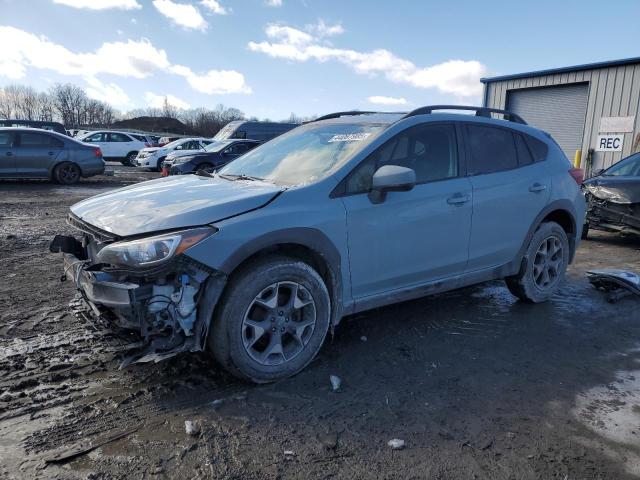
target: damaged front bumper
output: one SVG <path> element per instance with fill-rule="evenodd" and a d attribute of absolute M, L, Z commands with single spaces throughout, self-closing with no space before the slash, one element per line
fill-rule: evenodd
<path fill-rule="evenodd" d="M 63 253 L 64 271 L 63 279 L 72 279 L 84 299 L 96 316 L 115 327 L 137 332 L 143 341 L 144 347 L 129 354 L 122 366 L 138 362 L 160 361 L 186 351 L 195 352 L 204 350 L 215 306 L 226 283 L 226 276 L 184 255 L 180 255 L 159 268 L 136 271 L 94 263 L 90 257 L 94 240 L 84 237 L 81 242 L 73 237 L 58 235 L 50 246 L 51 251 Z"/>
<path fill-rule="evenodd" d="M 586 192 L 587 208 L 586 220 L 590 228 L 606 231 L 627 234 L 640 235 L 640 203 L 618 203 L 608 200 L 599 198 L 589 192 Z"/>

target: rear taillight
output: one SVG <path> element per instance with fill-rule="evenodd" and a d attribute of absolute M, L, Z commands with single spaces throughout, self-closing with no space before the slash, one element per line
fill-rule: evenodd
<path fill-rule="evenodd" d="M 102 157 L 102 153 L 100 148 L 96 148 L 94 151 L 94 155 L 97 157 Z"/>
<path fill-rule="evenodd" d="M 570 168 L 569 173 L 574 180 L 575 180 L 578 185 L 582 184 L 584 180 L 584 170 L 580 168 Z"/>

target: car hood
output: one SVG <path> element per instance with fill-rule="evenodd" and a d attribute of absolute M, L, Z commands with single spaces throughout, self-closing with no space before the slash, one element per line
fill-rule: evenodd
<path fill-rule="evenodd" d="M 148 154 L 159 153 L 164 153 L 164 151 L 168 151 L 167 152 L 170 150 L 164 148 L 158 147 L 146 147 L 139 151 L 141 152 L 150 153 Z"/>
<path fill-rule="evenodd" d="M 264 206 L 282 191 L 284 187 L 264 182 L 239 180 L 234 181 L 197 175 L 169 177 L 148 181 L 95 196 L 71 206 L 71 212 L 82 220 L 98 228 L 122 237 L 209 224 L 219 220 L 244 213 Z"/>
<path fill-rule="evenodd" d="M 590 179 L 584 182 L 584 187 L 595 197 L 599 199 L 609 201 L 613 203 L 624 204 L 640 203 L 640 180 L 633 177 L 611 176 L 599 176 Z"/>

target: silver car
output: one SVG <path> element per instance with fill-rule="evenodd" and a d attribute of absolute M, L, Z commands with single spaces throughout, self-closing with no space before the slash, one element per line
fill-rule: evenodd
<path fill-rule="evenodd" d="M 0 178 L 50 179 L 62 184 L 73 184 L 81 178 L 102 174 L 105 169 L 105 165 L 100 148 L 51 131 L 31 128 L 0 128 Z"/>

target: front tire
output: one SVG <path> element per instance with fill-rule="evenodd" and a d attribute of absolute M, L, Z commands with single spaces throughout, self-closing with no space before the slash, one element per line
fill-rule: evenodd
<path fill-rule="evenodd" d="M 273 382 L 296 374 L 308 365 L 318 353 L 326 336 L 330 321 L 331 304 L 327 288 L 319 274 L 305 262 L 282 256 L 271 256 L 248 265 L 232 277 L 215 313 L 209 339 L 209 346 L 218 362 L 235 376 L 257 383 Z"/>
<path fill-rule="evenodd" d="M 133 162 L 139 153 L 134 151 L 135 152 L 129 152 L 126 157 L 121 163 L 125 166 L 133 166 Z"/>
<path fill-rule="evenodd" d="M 505 279 L 508 288 L 512 294 L 524 301 L 531 303 L 538 303 L 546 301 L 555 293 L 564 277 L 570 256 L 570 249 L 567 234 L 561 226 L 554 222 L 544 222 L 538 228 L 532 237 L 524 257 L 525 265 L 517 275 Z"/>
<path fill-rule="evenodd" d="M 81 176 L 81 171 L 79 167 L 75 163 L 69 162 L 64 162 L 56 166 L 53 174 L 53 178 L 57 183 L 65 185 L 69 185 L 77 183 Z"/>

